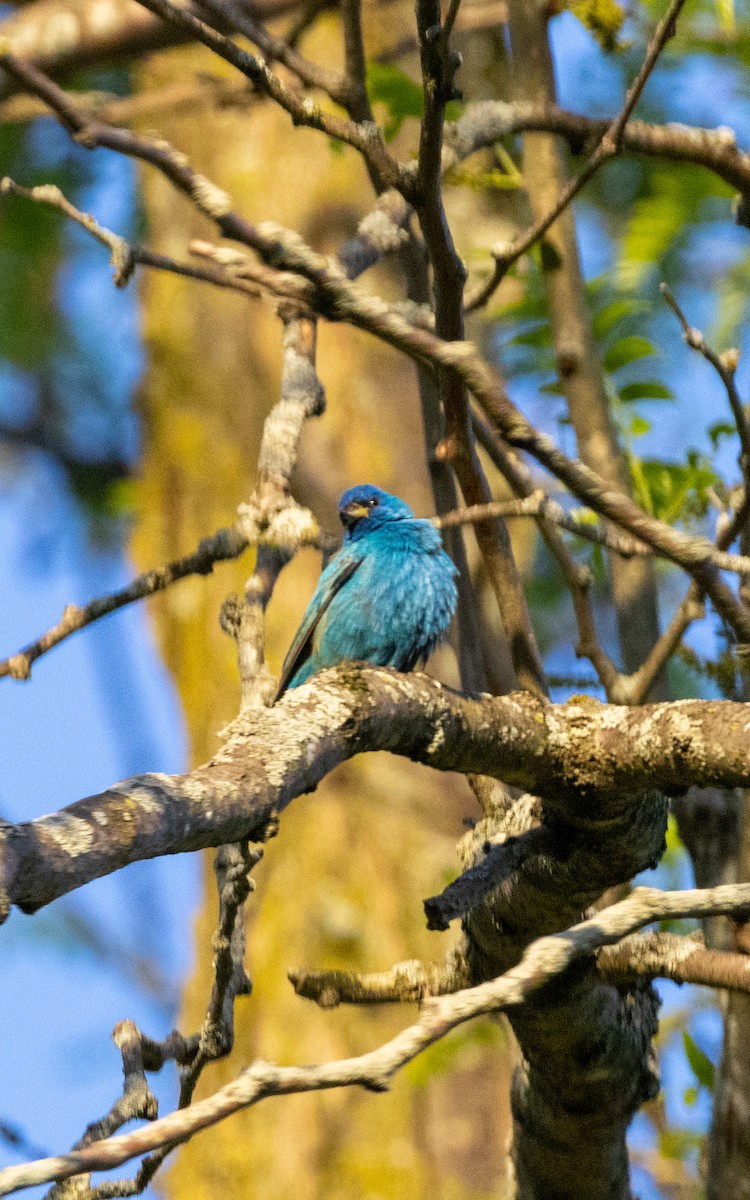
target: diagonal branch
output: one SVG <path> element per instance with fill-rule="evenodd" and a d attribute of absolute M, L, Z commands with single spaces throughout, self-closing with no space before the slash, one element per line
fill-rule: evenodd
<path fill-rule="evenodd" d="M 6 54 L 2 65 L 53 108 L 71 134 L 87 145 L 101 145 L 149 162 L 163 172 L 227 236 L 255 250 L 272 268 L 265 281 L 277 294 L 299 299 L 299 285 L 284 272 L 302 275 L 316 288 L 315 305 L 318 314 L 330 320 L 345 320 L 389 343 L 416 360 L 451 369 L 469 389 L 502 436 L 511 445 L 531 453 L 587 505 L 687 571 L 708 596 L 741 643 L 750 643 L 750 614 L 723 581 L 713 557 L 715 549 L 707 539 L 688 535 L 650 516 L 583 463 L 568 458 L 548 436 L 536 430 L 511 402 L 497 376 L 470 343 L 443 340 L 428 330 L 416 326 L 378 298 L 364 294 L 322 255 L 315 254 L 298 236 L 270 222 L 256 228 L 232 211 L 230 198 L 191 167 L 182 156 L 160 139 L 142 139 L 115 127 L 90 124 L 68 95 L 33 67 Z"/>
<path fill-rule="evenodd" d="M 543 236 L 604 163 L 617 155 L 620 150 L 623 132 L 631 114 L 634 109 L 668 39 L 674 36 L 676 20 L 686 0 L 671 0 L 667 12 L 658 25 L 648 46 L 644 60 L 635 80 L 628 91 L 622 109 L 607 128 L 596 148 L 583 168 L 563 189 L 550 209 L 525 232 L 504 249 L 496 248 L 493 252 L 495 267 L 491 278 L 467 303 L 467 311 L 474 311 L 488 301 L 511 266 Z"/>
<path fill-rule="evenodd" d="M 738 916 L 750 910 L 750 885 L 728 885 L 703 891 L 663 892 L 649 888 L 637 888 L 627 899 L 560 933 L 538 939 L 527 948 L 520 962 L 496 980 L 425 1001 L 418 1020 L 379 1048 L 354 1058 L 305 1067 L 288 1067 L 258 1062 L 244 1071 L 239 1077 L 209 1097 L 133 1132 L 106 1139 L 78 1151 L 0 1170 L 0 1196 L 39 1184 L 68 1178 L 83 1172 L 112 1169 L 139 1155 L 183 1141 L 267 1097 L 360 1085 L 374 1091 L 387 1091 L 395 1074 L 416 1056 L 457 1027 L 474 1018 L 518 1006 L 575 962 L 655 921 L 678 917 L 729 914 Z"/>
<path fill-rule="evenodd" d="M 398 186 L 402 181 L 399 165 L 387 149 L 379 128 L 369 123 L 363 124 L 326 112 L 309 97 L 305 97 L 285 84 L 267 65 L 264 59 L 247 52 L 188 10 L 177 7 L 168 0 L 137 0 L 147 9 L 179 29 L 185 30 L 249 78 L 258 91 L 270 98 L 289 114 L 295 124 L 318 130 L 357 149 L 385 187 Z"/>

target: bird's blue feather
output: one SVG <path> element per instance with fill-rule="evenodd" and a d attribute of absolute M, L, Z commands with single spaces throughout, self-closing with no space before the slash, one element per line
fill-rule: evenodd
<path fill-rule="evenodd" d="M 286 659 L 277 696 L 305 682 L 314 672 L 353 659 L 408 671 L 427 659 L 448 628 L 457 600 L 454 564 L 442 548 L 440 535 L 429 521 L 415 518 L 404 501 L 368 484 L 344 492 L 338 509 L 346 528 L 343 546 L 323 572 Z"/>

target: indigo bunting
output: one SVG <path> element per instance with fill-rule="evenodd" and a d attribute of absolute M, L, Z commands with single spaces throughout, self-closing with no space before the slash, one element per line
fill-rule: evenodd
<path fill-rule="evenodd" d="M 276 698 L 307 681 L 315 672 L 343 661 L 357 660 L 407 671 L 426 659 L 447 631 L 457 600 L 455 565 L 442 548 L 440 534 L 428 520 L 417 519 L 404 501 L 372 485 L 360 485 L 345 492 L 339 503 L 339 516 L 345 530 L 342 547 L 325 567 L 284 663 Z"/>

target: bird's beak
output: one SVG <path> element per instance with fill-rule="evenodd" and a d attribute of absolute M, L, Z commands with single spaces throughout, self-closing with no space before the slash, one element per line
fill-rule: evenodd
<path fill-rule="evenodd" d="M 368 506 L 357 502 L 349 502 L 340 512 L 340 518 L 345 527 L 348 529 L 361 519 L 368 516 L 370 510 Z"/>

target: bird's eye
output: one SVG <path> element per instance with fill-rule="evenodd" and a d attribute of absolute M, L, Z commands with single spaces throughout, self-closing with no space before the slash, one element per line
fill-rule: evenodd
<path fill-rule="evenodd" d="M 368 499 L 367 504 L 371 509 L 379 504 L 379 500 L 375 497 Z"/>

